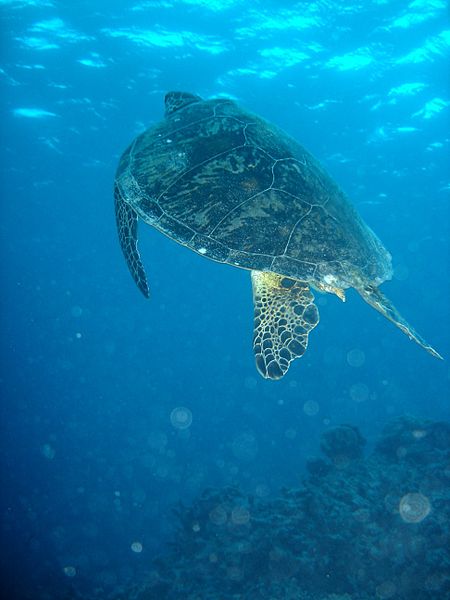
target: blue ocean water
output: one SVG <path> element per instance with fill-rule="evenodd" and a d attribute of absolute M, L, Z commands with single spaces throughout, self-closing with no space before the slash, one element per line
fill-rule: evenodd
<path fill-rule="evenodd" d="M 144 580 L 176 529 L 175 504 L 192 502 L 206 487 L 234 485 L 261 498 L 273 498 L 283 486 L 300 486 L 307 459 L 317 454 L 322 433 L 344 422 L 358 427 L 371 446 L 390 418 L 408 414 L 443 422 L 449 419 L 449 169 L 448 8 L 445 0 L 392 0 L 291 2 L 228 0 L 165 0 L 107 1 L 1 0 L 2 51 L 0 65 L 2 137 L 2 265 L 1 458 L 1 582 L 5 598 L 109 598 Z M 256 372 L 251 344 L 253 312 L 249 272 L 205 260 L 146 226 L 140 226 L 140 247 L 151 287 L 151 300 L 144 300 L 129 275 L 117 240 L 112 191 L 119 156 L 135 136 L 164 116 L 164 94 L 171 89 L 191 91 L 205 98 L 227 97 L 280 126 L 319 158 L 393 255 L 394 277 L 382 287 L 406 318 L 444 357 L 444 362 L 432 358 L 350 291 L 345 305 L 331 295 L 318 295 L 321 323 L 311 334 L 308 351 L 278 383 L 264 380 Z"/>

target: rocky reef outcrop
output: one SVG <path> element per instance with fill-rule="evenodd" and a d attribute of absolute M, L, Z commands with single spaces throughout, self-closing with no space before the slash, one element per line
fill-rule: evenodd
<path fill-rule="evenodd" d="M 258 499 L 232 488 L 206 490 L 191 507 L 177 510 L 179 529 L 171 552 L 157 561 L 146 584 L 129 592 L 126 600 L 364 600 L 368 599 L 433 600 L 450 597 L 450 424 L 403 417 L 388 422 L 368 458 L 363 455 L 365 440 L 356 428 L 345 424 L 323 434 L 320 446 L 325 457 L 308 461 L 308 475 L 298 489 L 283 489 L 276 499 Z"/>

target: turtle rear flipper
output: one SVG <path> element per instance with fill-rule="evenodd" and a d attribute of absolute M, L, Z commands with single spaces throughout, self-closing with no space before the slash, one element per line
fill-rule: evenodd
<path fill-rule="evenodd" d="M 422 338 L 399 313 L 389 299 L 375 286 L 368 285 L 363 288 L 357 289 L 362 298 L 384 316 L 392 322 L 407 335 L 410 339 L 415 341 L 419 345 L 436 358 L 442 359 L 444 358 Z"/>
<path fill-rule="evenodd" d="M 319 314 L 314 302 L 314 297 L 306 283 L 298 281 L 270 272 L 264 272 L 251 270 L 254 306 L 254 332 L 253 345 L 257 368 L 261 375 L 266 378 L 276 380 L 284 376 L 293 360 L 303 355 L 306 350 L 308 342 L 308 333 L 319 323 Z"/>
<path fill-rule="evenodd" d="M 137 237 L 138 215 L 130 205 L 123 200 L 117 185 L 114 191 L 116 220 L 120 244 L 127 264 L 130 272 L 137 285 L 145 297 L 149 298 L 149 289 L 144 267 L 141 261 L 137 246 Z"/>

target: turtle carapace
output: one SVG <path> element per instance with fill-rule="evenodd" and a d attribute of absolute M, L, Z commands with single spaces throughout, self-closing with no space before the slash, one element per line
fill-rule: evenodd
<path fill-rule="evenodd" d="M 312 289 L 335 294 L 344 300 L 344 289 L 353 288 L 371 305 L 435 357 L 440 355 L 413 330 L 379 289 L 380 284 L 392 277 L 391 257 L 378 238 L 363 221 L 344 194 L 311 154 L 287 134 L 263 119 L 243 109 L 233 101 L 224 98 L 207 100 L 186 92 L 169 92 L 165 99 L 165 118 L 136 138 L 121 157 L 115 180 L 115 207 L 120 243 L 131 274 L 145 296 L 149 295 L 147 280 L 137 247 L 137 224 L 139 218 L 181 244 L 208 258 L 251 271 L 254 305 L 254 332 L 253 345 L 257 369 L 266 378 L 279 379 L 286 373 L 291 362 L 306 351 L 309 333 L 320 321 Z"/>

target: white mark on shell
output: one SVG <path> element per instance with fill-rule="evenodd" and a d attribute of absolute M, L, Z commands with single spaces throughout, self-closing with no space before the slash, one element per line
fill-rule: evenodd
<path fill-rule="evenodd" d="M 330 274 L 329 274 L 324 277 L 324 282 L 329 285 L 331 285 L 335 284 L 337 280 L 335 276 Z"/>

